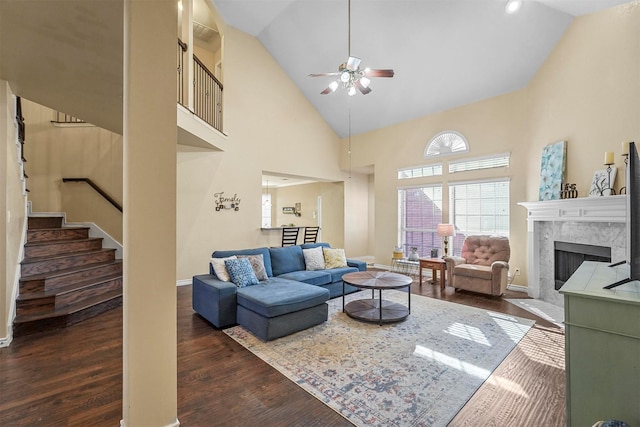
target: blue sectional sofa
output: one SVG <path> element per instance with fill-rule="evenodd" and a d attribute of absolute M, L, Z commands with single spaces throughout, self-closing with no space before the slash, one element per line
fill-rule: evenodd
<path fill-rule="evenodd" d="M 211 264 L 209 274 L 193 276 L 192 306 L 195 311 L 219 329 L 240 324 L 262 340 L 267 341 L 287 335 L 327 321 L 328 311 L 327 300 L 342 295 L 343 291 L 342 276 L 347 273 L 366 270 L 366 264 L 362 261 L 347 259 L 347 267 L 318 270 L 307 270 L 303 250 L 319 247 L 331 247 L 325 243 L 316 243 L 282 247 L 216 251 L 212 254 L 212 258 L 226 258 L 234 255 L 239 256 L 262 255 L 267 278 L 254 285 L 239 287 L 232 282 L 219 280 Z M 357 291 L 355 287 L 344 284 L 346 294 Z"/>

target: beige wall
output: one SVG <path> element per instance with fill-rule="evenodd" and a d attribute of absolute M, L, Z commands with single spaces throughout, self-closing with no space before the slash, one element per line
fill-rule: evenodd
<path fill-rule="evenodd" d="M 62 177 L 88 177 L 108 194 L 122 205 L 123 195 L 122 136 L 97 127 L 56 127 L 51 124 L 55 111 L 23 99 L 23 114 L 26 124 L 27 142 L 25 146 L 25 155 L 28 161 L 29 186 L 30 190 L 29 197 L 34 212 L 66 212 L 68 222 L 94 222 L 117 241 L 122 242 L 122 214 L 98 193 L 85 183 L 62 183 Z"/>
<path fill-rule="evenodd" d="M 527 240 L 526 211 L 517 202 L 537 200 L 540 170 L 540 156 L 544 146 L 562 139 L 568 140 L 567 181 L 579 184 L 580 196 L 585 196 L 594 170 L 601 169 L 605 151 L 615 151 L 617 167 L 623 166 L 620 155 L 621 141 L 640 140 L 640 2 L 577 18 L 526 89 L 421 118 L 369 133 L 352 137 L 352 160 L 354 167 L 375 164 L 375 188 L 374 253 L 377 263 L 388 265 L 391 252 L 397 241 L 397 187 L 441 182 L 462 181 L 507 176 L 511 183 L 511 206 L 510 237 L 512 246 L 511 269 L 519 267 L 522 274 L 515 279 L 515 284 L 526 285 Z M 470 153 L 449 157 L 458 159 L 508 151 L 512 154 L 510 168 L 447 175 L 446 170 L 447 158 L 437 159 L 446 163 L 443 177 L 397 181 L 397 169 L 431 163 L 422 159 L 423 151 L 430 138 L 442 130 L 457 130 L 466 137 L 470 145 Z M 443 221 L 449 216 L 448 201 L 445 195 Z M 342 162 L 347 163 L 347 152 L 343 147 Z M 445 183 L 444 194 L 449 194 Z"/>
<path fill-rule="evenodd" d="M 18 161 L 19 157 L 19 149 L 17 143 L 17 132 L 14 123 L 15 111 L 13 94 L 7 82 L 0 80 L 0 145 L 4 148 L 0 149 L 0 174 L 5 184 L 0 189 L 0 238 L 3 243 L 0 247 L 0 276 L 2 280 L 0 287 L 0 345 L 7 344 L 11 338 L 10 327 L 12 320 L 14 291 L 17 286 L 17 275 L 19 268 L 22 240 L 26 214 L 26 198 L 23 194 L 21 176 L 22 172 Z"/>
<path fill-rule="evenodd" d="M 273 227 L 292 224 L 302 227 L 309 226 L 315 226 L 319 224 L 318 220 L 317 203 L 318 197 L 322 197 L 321 241 L 330 243 L 332 247 L 344 247 L 344 217 L 345 211 L 344 202 L 345 198 L 344 191 L 344 185 L 341 181 L 336 183 L 312 183 L 300 185 L 281 187 L 272 192 L 273 214 Z M 294 207 L 296 203 L 301 203 L 301 217 L 291 214 L 283 214 L 282 207 Z M 302 242 L 302 229 L 298 241 Z M 316 216 L 314 219 L 314 211 Z"/>
<path fill-rule="evenodd" d="M 640 141 L 640 2 L 635 2 L 576 19 L 527 88 L 531 134 L 526 143 L 527 153 L 531 160 L 527 165 L 527 201 L 537 200 L 540 169 L 540 155 L 545 145 L 561 140 L 567 140 L 566 182 L 576 183 L 580 197 L 586 197 L 595 170 L 603 169 L 604 151 L 614 151 L 618 172 L 615 188 L 619 189 L 624 183 L 624 166 L 621 150 L 621 141 Z"/>
<path fill-rule="evenodd" d="M 188 280 L 195 274 L 205 274 L 210 253 L 217 249 L 246 248 L 269 245 L 270 237 L 260 230 L 261 186 L 262 171 L 298 176 L 311 176 L 323 181 L 344 182 L 344 194 L 349 193 L 351 184 L 339 167 L 340 140 L 262 46 L 258 40 L 231 27 L 222 27 L 225 54 L 224 125 L 230 147 L 226 152 L 198 150 L 178 145 L 178 206 L 177 210 L 178 228 L 178 280 Z M 214 194 L 220 192 L 230 196 L 236 195 L 241 200 L 239 210 L 215 211 Z M 348 255 L 360 255 L 350 249 L 351 231 L 346 229 L 339 233 Z M 365 205 L 362 214 L 367 215 Z"/>

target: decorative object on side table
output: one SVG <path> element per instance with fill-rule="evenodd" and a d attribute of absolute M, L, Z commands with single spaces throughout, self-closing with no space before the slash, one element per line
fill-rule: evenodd
<path fill-rule="evenodd" d="M 564 179 L 566 152 L 566 141 L 560 141 L 553 144 L 548 145 L 542 150 L 541 165 L 541 174 L 539 190 L 539 201 L 560 199 L 561 184 Z"/>
<path fill-rule="evenodd" d="M 418 247 L 411 247 L 410 250 L 411 250 L 409 254 L 408 259 L 410 261 L 419 261 Z"/>
<path fill-rule="evenodd" d="M 437 228 L 437 232 L 440 237 L 443 237 L 443 258 L 448 255 L 448 238 L 454 235 L 454 224 L 438 224 Z"/>

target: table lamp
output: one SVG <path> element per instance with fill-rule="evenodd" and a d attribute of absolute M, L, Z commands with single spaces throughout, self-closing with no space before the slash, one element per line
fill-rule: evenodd
<path fill-rule="evenodd" d="M 448 237 L 453 236 L 454 234 L 454 224 L 438 224 L 437 229 L 437 234 L 443 238 L 443 258 L 448 255 Z"/>

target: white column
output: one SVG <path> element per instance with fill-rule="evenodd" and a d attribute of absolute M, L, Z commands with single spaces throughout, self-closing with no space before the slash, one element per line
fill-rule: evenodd
<path fill-rule="evenodd" d="M 177 97 L 176 74 L 177 0 L 124 0 L 123 160 L 124 301 L 123 306 L 123 419 L 121 424 L 127 427 L 150 426 L 177 426 L 177 352 L 176 329 L 176 148 L 177 134 L 176 101 Z"/>

